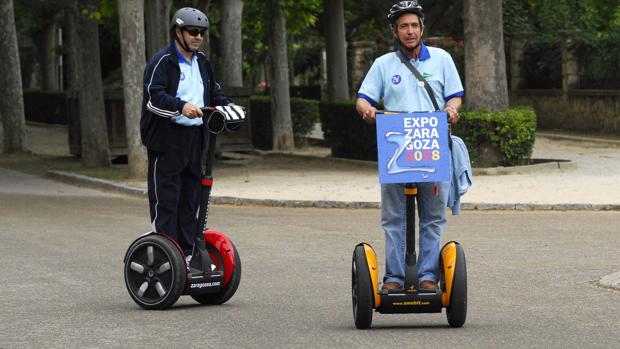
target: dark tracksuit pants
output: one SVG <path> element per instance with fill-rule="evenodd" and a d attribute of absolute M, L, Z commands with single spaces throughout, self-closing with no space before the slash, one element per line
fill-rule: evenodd
<path fill-rule="evenodd" d="M 148 151 L 149 166 L 148 173 L 148 191 L 151 221 L 155 231 L 173 237 L 178 243 L 186 255 L 191 253 L 197 230 L 197 211 L 199 206 L 200 196 L 201 162 L 203 130 L 203 126 L 185 126 L 172 124 L 170 128 L 170 142 L 167 152 Z"/>

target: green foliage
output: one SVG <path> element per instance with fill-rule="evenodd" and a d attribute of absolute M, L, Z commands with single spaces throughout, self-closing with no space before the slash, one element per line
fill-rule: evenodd
<path fill-rule="evenodd" d="M 577 53 L 580 69 L 580 88 L 606 88 L 615 89 L 620 88 L 620 49 L 617 44 L 620 39 L 620 0 L 591 0 L 569 1 L 545 0 L 503 0 L 505 37 L 509 42 L 513 38 L 526 38 L 525 55 L 521 67 L 528 88 L 561 88 L 561 58 L 560 49 L 566 38 L 570 39 Z"/>
<path fill-rule="evenodd" d="M 523 55 L 523 62 L 526 63 L 521 65 L 521 73 L 529 88 L 548 89 L 559 89 L 562 87 L 561 56 L 561 48 L 559 43 L 550 43 L 539 40 L 533 40 L 527 42 Z"/>
<path fill-rule="evenodd" d="M 505 35 L 509 37 L 516 34 L 527 33 L 530 29 L 530 25 L 528 22 L 528 14 L 526 8 L 529 6 L 521 0 L 503 0 L 503 17 L 504 31 Z"/>
<path fill-rule="evenodd" d="M 255 69 L 260 69 L 264 63 L 267 51 L 267 20 L 272 14 L 272 9 L 266 7 L 264 1 L 244 1 L 243 20 L 243 34 L 244 69 L 246 74 L 255 73 Z M 304 34 L 304 40 L 307 39 L 307 30 L 316 24 L 318 14 L 322 11 L 322 2 L 319 0 L 278 0 L 282 6 L 286 21 L 287 37 Z"/>
<path fill-rule="evenodd" d="M 114 19 L 117 15 L 116 0 L 99 0 L 98 3 L 95 1 L 88 2 L 84 4 L 78 4 L 81 5 L 80 10 L 82 14 L 90 18 L 95 20 L 100 23 L 104 23 L 109 20 L 112 19 L 118 23 L 118 18 Z"/>
<path fill-rule="evenodd" d="M 330 144 L 332 156 L 336 157 L 363 160 L 377 161 L 377 151 L 376 132 L 375 125 L 364 122 L 355 109 L 355 101 L 340 101 L 335 103 L 322 102 L 320 106 L 322 128 L 325 140 Z"/>
<path fill-rule="evenodd" d="M 603 89 L 616 89 L 620 88 L 620 47 L 616 38 L 609 37 L 591 41 L 591 43 L 586 43 L 582 44 L 577 47 L 577 55 L 579 59 L 580 73 L 580 88 Z"/>
<path fill-rule="evenodd" d="M 303 33 L 307 28 L 312 27 L 316 24 L 318 14 L 322 11 L 322 0 L 281 0 L 286 20 L 287 31 L 288 35 L 298 35 Z"/>
<path fill-rule="evenodd" d="M 44 21 L 45 15 L 43 9 L 31 7 L 24 4 L 20 1 L 16 1 L 14 4 L 14 15 L 16 28 L 20 39 L 20 46 L 23 46 L 23 41 L 30 41 L 40 33 L 44 26 Z"/>
<path fill-rule="evenodd" d="M 484 146 L 499 150 L 501 158 L 498 164 L 506 166 L 518 165 L 527 163 L 532 153 L 535 138 L 536 122 L 536 112 L 530 107 L 515 107 L 499 113 L 487 112 L 474 112 L 466 111 L 461 113 L 461 120 L 452 130 L 453 134 L 460 136 L 467 145 L 472 163 L 475 167 L 479 163 L 481 150 Z"/>
<path fill-rule="evenodd" d="M 425 37 L 436 36 L 454 37 L 457 40 L 461 40 L 464 38 L 463 25 L 463 13 L 464 9 L 462 0 L 438 1 L 434 0 L 423 0 L 419 3 L 423 6 L 425 14 Z"/>
<path fill-rule="evenodd" d="M 252 143 L 256 148 L 270 150 L 273 148 L 273 137 L 271 113 L 270 97 L 266 96 L 252 96 L 250 99 L 250 114 L 249 118 L 252 136 Z M 304 137 L 312 130 L 314 123 L 318 122 L 319 116 L 319 101 L 292 97 L 290 101 L 294 141 L 296 146 L 300 146 L 304 144 Z"/>

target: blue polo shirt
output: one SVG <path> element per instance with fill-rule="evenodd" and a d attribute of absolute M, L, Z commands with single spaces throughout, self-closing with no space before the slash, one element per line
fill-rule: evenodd
<path fill-rule="evenodd" d="M 434 111 L 432 102 L 425 89 L 418 80 L 393 51 L 376 59 L 364 79 L 358 93 L 358 97 L 369 101 L 374 107 L 381 99 L 387 111 L 417 112 Z M 424 76 L 432 89 L 440 109 L 444 109 L 446 101 L 454 97 L 464 96 L 464 91 L 455 65 L 449 53 L 440 48 L 428 47 L 420 43 L 420 54 L 417 60 L 410 59 L 415 68 Z"/>
<path fill-rule="evenodd" d="M 180 69 L 180 80 L 176 96 L 182 100 L 197 106 L 200 107 L 204 107 L 204 87 L 198 63 L 198 59 L 196 53 L 192 53 L 191 62 L 187 60 L 175 45 Z M 172 121 L 181 125 L 190 126 L 202 125 L 202 118 L 197 118 L 191 119 L 181 114 L 178 116 L 172 117 Z"/>

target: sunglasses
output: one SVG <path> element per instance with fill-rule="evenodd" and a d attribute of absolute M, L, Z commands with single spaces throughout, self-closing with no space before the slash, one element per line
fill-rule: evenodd
<path fill-rule="evenodd" d="M 201 37 L 205 37 L 206 29 L 201 29 L 193 28 L 185 29 L 184 27 L 184 30 L 192 36 L 196 37 L 196 36 L 200 35 Z"/>

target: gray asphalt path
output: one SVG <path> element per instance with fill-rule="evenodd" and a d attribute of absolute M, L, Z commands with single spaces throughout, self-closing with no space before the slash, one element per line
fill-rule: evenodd
<path fill-rule="evenodd" d="M 617 348 L 620 304 L 620 292 L 597 287 L 593 281 L 616 270 L 620 262 L 618 251 L 620 212 L 470 212 L 451 218 L 444 240 L 458 239 L 464 246 L 468 261 L 470 300 L 467 324 L 461 329 L 449 329 L 444 314 L 392 315 L 376 314 L 371 331 L 358 331 L 353 327 L 350 294 L 350 259 L 354 245 L 361 240 L 371 243 L 383 259 L 378 210 L 304 209 L 214 206 L 210 225 L 227 233 L 237 245 L 243 262 L 243 278 L 237 294 L 226 305 L 204 308 L 185 296 L 168 311 L 144 311 L 131 301 L 123 283 L 122 260 L 125 250 L 135 237 L 148 229 L 147 203 L 143 200 L 105 194 L 94 195 L 81 189 L 68 193 L 23 191 L 0 180 L 0 251 L 2 270 L 0 289 L 0 348 L 201 347 L 276 348 L 421 347 L 437 346 L 471 348 Z M 35 178 L 33 185 L 50 188 L 63 185 Z"/>

